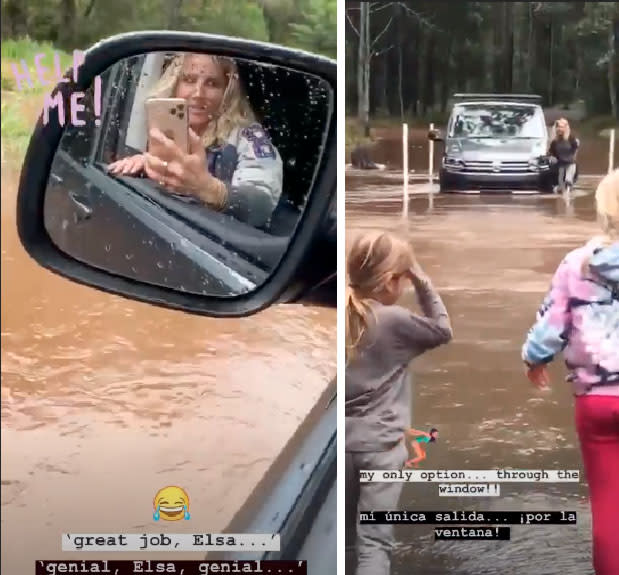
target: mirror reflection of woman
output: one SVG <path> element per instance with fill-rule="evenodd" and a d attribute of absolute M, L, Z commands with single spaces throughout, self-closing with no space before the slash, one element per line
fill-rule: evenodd
<path fill-rule="evenodd" d="M 282 187 L 282 161 L 265 130 L 256 120 L 248 100 L 242 89 L 236 64 L 233 59 L 196 53 L 178 54 L 168 66 L 150 96 L 183 98 L 187 101 L 190 149 L 188 155 L 157 129 L 149 131 L 149 151 L 119 160 L 109 165 L 109 172 L 116 175 L 137 175 L 143 173 L 173 193 L 194 198 L 212 209 L 228 213 L 238 219 L 260 228 L 267 223 L 280 198 Z"/>

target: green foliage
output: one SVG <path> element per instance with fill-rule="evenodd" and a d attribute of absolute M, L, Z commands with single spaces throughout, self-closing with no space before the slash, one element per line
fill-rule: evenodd
<path fill-rule="evenodd" d="M 48 43 L 68 50 L 83 49 L 102 39 L 118 33 L 141 30 L 173 29 L 211 33 L 289 45 L 335 57 L 337 36 L 336 17 L 336 0 L 131 0 L 21 0 L 2 0 L 2 40 L 22 38 L 26 30 L 34 42 Z"/>
<path fill-rule="evenodd" d="M 12 91 L 18 89 L 12 66 L 14 64 L 22 72 L 24 62 L 28 68 L 34 86 L 30 88 L 22 81 L 21 91 L 37 94 L 44 94 L 51 86 L 40 84 L 35 65 L 35 56 L 39 54 L 46 54 L 38 63 L 47 70 L 44 74 L 45 80 L 55 83 L 54 57 L 57 53 L 60 60 L 60 68 L 63 73 L 73 65 L 73 55 L 55 49 L 49 42 L 35 42 L 26 37 L 18 40 L 7 40 L 3 42 L 1 47 L 2 67 L 2 91 Z"/>
<path fill-rule="evenodd" d="M 270 40 L 262 9 L 258 3 L 252 0 L 211 0 L 207 2 L 201 1 L 188 2 L 184 5 L 181 18 L 182 26 L 184 30 L 198 31 L 244 38 L 254 40 L 265 41 Z"/>
<path fill-rule="evenodd" d="M 442 111 L 450 94 L 457 92 L 528 92 L 540 94 L 548 106 L 561 106 L 584 100 L 588 115 L 609 115 L 613 112 L 611 92 L 619 94 L 619 86 L 613 87 L 612 68 L 614 64 L 614 84 L 619 84 L 618 46 L 619 38 L 614 39 L 615 48 L 611 47 L 613 26 L 619 31 L 619 2 L 434 2 L 430 0 L 409 0 L 405 2 L 383 3 L 376 1 L 370 3 L 370 34 L 372 42 L 376 41 L 389 20 L 393 19 L 391 26 L 377 43 L 370 69 L 370 108 L 374 116 L 384 111 L 399 118 L 401 109 L 410 110 L 420 117 Z M 357 105 L 356 77 L 359 72 L 357 58 L 358 37 L 348 22 L 346 29 L 346 108 L 353 114 Z M 350 0 L 345 3 L 348 16 L 356 24 L 359 17 L 359 2 Z M 400 57 L 402 69 L 401 91 L 399 77 Z"/>
<path fill-rule="evenodd" d="M 293 37 L 298 47 L 308 50 L 317 52 L 335 59 L 337 56 L 337 13 L 336 0 L 310 0 L 309 4 L 303 14 L 303 23 L 291 23 L 290 27 L 293 31 Z"/>

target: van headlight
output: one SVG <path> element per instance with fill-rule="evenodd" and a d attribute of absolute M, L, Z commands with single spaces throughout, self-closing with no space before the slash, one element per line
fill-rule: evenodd
<path fill-rule="evenodd" d="M 532 158 L 529 162 L 529 169 L 532 171 L 542 171 L 550 169 L 549 158 L 546 156 L 541 155 L 538 157 Z"/>
<path fill-rule="evenodd" d="M 542 170 L 546 170 L 550 169 L 550 159 L 549 157 L 545 155 L 541 155 L 538 159 L 537 157 L 539 168 Z"/>
<path fill-rule="evenodd" d="M 532 171 L 539 171 L 541 166 L 538 158 L 533 158 L 529 160 L 529 170 Z"/>
<path fill-rule="evenodd" d="M 462 170 L 465 166 L 463 161 L 459 159 L 452 156 L 443 156 L 443 167 L 447 169 L 454 170 Z"/>

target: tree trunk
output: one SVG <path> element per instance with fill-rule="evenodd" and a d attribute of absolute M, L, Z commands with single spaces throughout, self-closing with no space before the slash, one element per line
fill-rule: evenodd
<path fill-rule="evenodd" d="M 75 34 L 75 25 L 76 9 L 75 0 L 62 0 L 60 10 L 61 25 L 59 27 L 59 43 L 63 48 L 68 49 L 74 44 Z"/>
<path fill-rule="evenodd" d="M 421 48 L 418 52 L 417 85 L 416 114 L 418 118 L 424 116 L 426 108 L 426 102 L 425 98 L 426 94 L 426 84 L 427 74 L 426 69 L 429 64 L 427 55 L 429 44 L 429 32 L 423 25 L 419 25 L 420 41 Z"/>
<path fill-rule="evenodd" d="M 503 7 L 502 36 L 503 40 L 501 49 L 502 59 L 502 91 L 509 94 L 512 90 L 513 80 L 513 44 L 514 40 L 513 23 L 512 2 L 503 2 Z"/>
<path fill-rule="evenodd" d="M 453 36 L 450 36 L 447 45 L 445 70 L 442 75 L 441 94 L 440 109 L 441 113 L 445 113 L 449 97 L 450 84 L 451 72 L 451 57 L 453 49 L 453 45 L 454 41 Z"/>
<path fill-rule="evenodd" d="M 434 60 L 436 40 L 432 31 L 430 31 L 428 35 L 428 46 L 425 70 L 426 70 L 425 89 L 424 99 L 426 112 L 429 110 L 432 111 L 434 106 L 435 98 L 435 81 L 434 73 L 435 67 Z"/>
<path fill-rule="evenodd" d="M 369 90 L 370 68 L 370 18 L 369 13 L 370 7 L 368 2 L 360 2 L 359 42 L 358 61 L 358 119 L 363 128 L 365 137 L 368 137 L 370 132 L 369 123 Z"/>
<path fill-rule="evenodd" d="M 401 33 L 399 30 L 398 53 L 398 92 L 399 96 L 400 112 L 401 122 L 404 122 L 404 109 L 403 86 L 403 48 L 402 43 Z"/>
<path fill-rule="evenodd" d="M 84 12 L 84 18 L 88 18 L 93 10 L 96 3 L 96 0 L 90 0 L 90 1 Z"/>
<path fill-rule="evenodd" d="M 527 53 L 526 82 L 527 92 L 531 93 L 533 91 L 532 78 L 532 73 L 534 62 L 534 17 L 533 2 L 527 2 L 528 8 L 528 30 Z"/>
<path fill-rule="evenodd" d="M 389 115 L 389 94 L 390 82 L 387 80 L 390 76 L 389 72 L 390 72 L 389 56 L 387 52 L 383 55 L 382 74 L 380 90 L 380 100 L 379 109 L 382 114 Z"/>
<path fill-rule="evenodd" d="M 608 37 L 608 48 L 609 52 L 608 71 L 608 83 L 611 107 L 611 113 L 614 118 L 619 118 L 617 106 L 617 94 L 616 87 L 615 68 L 616 64 L 614 56 L 615 52 L 615 22 L 611 20 L 609 24 Z"/>
<path fill-rule="evenodd" d="M 180 19 L 183 0 L 169 0 L 168 26 L 168 29 L 178 29 L 180 24 Z"/>
<path fill-rule="evenodd" d="M 495 63 L 494 28 L 488 25 L 482 34 L 483 49 L 484 57 L 484 79 L 483 83 L 484 87 L 484 91 L 490 93 L 495 91 L 495 76 L 494 67 Z M 458 65 L 456 70 L 458 91 L 461 87 L 460 74 L 462 69 L 462 65 Z"/>
<path fill-rule="evenodd" d="M 614 21 L 614 38 L 615 42 L 614 46 L 613 59 L 615 64 L 615 100 L 619 102 L 619 83 L 616 81 L 617 75 L 619 72 L 619 13 Z M 619 120 L 619 110 L 617 110 L 615 117 Z"/>
<path fill-rule="evenodd" d="M 23 0 L 7 0 L 3 5 L 3 28 L 8 29 L 9 35 L 12 38 L 18 38 L 27 34 L 28 30 L 28 14 L 27 9 Z M 5 27 L 5 17 L 7 21 Z"/>
<path fill-rule="evenodd" d="M 550 38 L 549 45 L 550 43 L 549 54 L 549 63 L 548 84 L 547 91 L 548 105 L 552 106 L 554 102 L 553 89 L 554 91 L 553 78 L 554 71 L 553 66 L 554 39 L 554 24 L 551 18 L 550 25 Z"/>
<path fill-rule="evenodd" d="M 493 28 L 494 32 L 493 61 L 493 91 L 498 92 L 502 92 L 504 85 L 504 69 L 503 71 L 504 60 L 502 52 L 504 48 L 503 36 L 504 30 L 504 9 L 501 3 L 497 2 L 493 5 L 493 9 L 494 24 Z"/>
<path fill-rule="evenodd" d="M 512 91 L 515 87 L 518 92 L 523 92 L 522 71 L 522 55 L 524 54 L 523 37 L 523 31 L 526 19 L 523 12 L 526 8 L 522 2 L 514 3 L 512 19 L 513 23 L 513 37 L 512 64 L 513 68 L 512 81 Z"/>

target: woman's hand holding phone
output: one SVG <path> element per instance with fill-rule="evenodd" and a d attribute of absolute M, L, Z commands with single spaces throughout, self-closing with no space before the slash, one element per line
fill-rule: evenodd
<path fill-rule="evenodd" d="M 145 171 L 148 177 L 176 193 L 197 197 L 209 205 L 219 209 L 225 203 L 227 192 L 224 184 L 215 178 L 208 172 L 206 154 L 205 150 L 199 137 L 190 128 L 189 133 L 189 154 L 184 153 L 174 141 L 168 138 L 159 130 L 153 129 L 150 133 L 151 151 L 145 154 Z"/>

